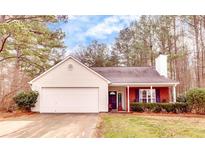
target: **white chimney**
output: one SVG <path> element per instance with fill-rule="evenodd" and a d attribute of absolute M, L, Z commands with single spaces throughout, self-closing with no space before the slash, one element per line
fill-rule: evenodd
<path fill-rule="evenodd" d="M 155 67 L 159 74 L 163 76 L 167 77 L 167 55 L 160 54 L 155 60 Z"/>

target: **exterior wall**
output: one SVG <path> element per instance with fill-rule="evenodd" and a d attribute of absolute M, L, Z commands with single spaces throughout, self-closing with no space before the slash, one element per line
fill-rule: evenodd
<path fill-rule="evenodd" d="M 170 100 L 169 92 L 169 88 L 167 87 L 153 87 L 153 89 L 159 89 L 160 91 L 160 102 L 169 102 Z M 130 92 L 130 102 L 136 102 L 136 97 L 139 97 L 137 93 L 136 95 L 136 89 L 150 89 L 150 87 L 130 87 L 129 94 Z"/>
<path fill-rule="evenodd" d="M 42 99 L 41 93 L 42 87 L 98 87 L 99 89 L 99 111 L 102 112 L 107 112 L 108 110 L 108 83 L 104 80 L 86 68 L 81 65 L 71 58 L 70 58 L 60 65 L 38 79 L 32 82 L 32 89 L 38 91 L 40 95 L 36 104 L 36 107 L 32 110 L 39 112 L 40 110 L 40 103 Z M 72 64 L 74 69 L 70 70 L 68 69 L 68 65 L 69 65 Z"/>
<path fill-rule="evenodd" d="M 160 102 L 170 102 L 169 89 L 168 87 L 161 87 L 160 90 Z"/>
<path fill-rule="evenodd" d="M 138 93 L 136 96 L 136 90 L 140 88 L 132 87 L 130 87 L 129 92 L 129 98 L 130 102 L 136 102 L 136 97 L 138 97 Z"/>

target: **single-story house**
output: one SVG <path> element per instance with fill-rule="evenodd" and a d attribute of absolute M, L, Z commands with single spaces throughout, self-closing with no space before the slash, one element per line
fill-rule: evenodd
<path fill-rule="evenodd" d="M 42 74 L 30 81 L 31 89 L 40 92 L 36 106 L 31 110 L 42 113 L 93 113 L 113 111 L 121 111 L 130 112 L 130 102 L 141 102 L 150 103 L 155 102 L 159 103 L 168 102 L 176 102 L 176 87 L 179 83 L 179 82 L 172 80 L 167 77 L 167 55 L 160 55 L 155 59 L 156 64 L 155 67 L 94 67 L 90 68 L 86 66 L 73 57 L 69 56 Z"/>

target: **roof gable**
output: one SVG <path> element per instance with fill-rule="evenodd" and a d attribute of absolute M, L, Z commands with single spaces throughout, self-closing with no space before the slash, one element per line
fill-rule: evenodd
<path fill-rule="evenodd" d="M 59 66 L 66 62 L 67 60 L 72 59 L 73 60 L 85 68 L 89 71 L 96 75 L 97 76 L 104 80 L 108 83 L 110 83 L 110 81 L 101 75 L 96 72 L 85 65 L 83 64 L 79 61 L 73 57 L 71 56 L 67 56 L 65 59 L 60 62 L 49 69 L 40 75 L 35 78 L 28 83 L 31 84 L 35 81 L 39 79 L 50 72 L 55 69 Z"/>

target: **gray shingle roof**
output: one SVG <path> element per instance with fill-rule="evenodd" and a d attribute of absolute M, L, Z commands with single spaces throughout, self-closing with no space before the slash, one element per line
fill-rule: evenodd
<path fill-rule="evenodd" d="M 177 81 L 175 81 L 160 75 L 153 67 L 91 67 L 94 71 L 98 73 L 113 83 L 177 83 Z"/>

